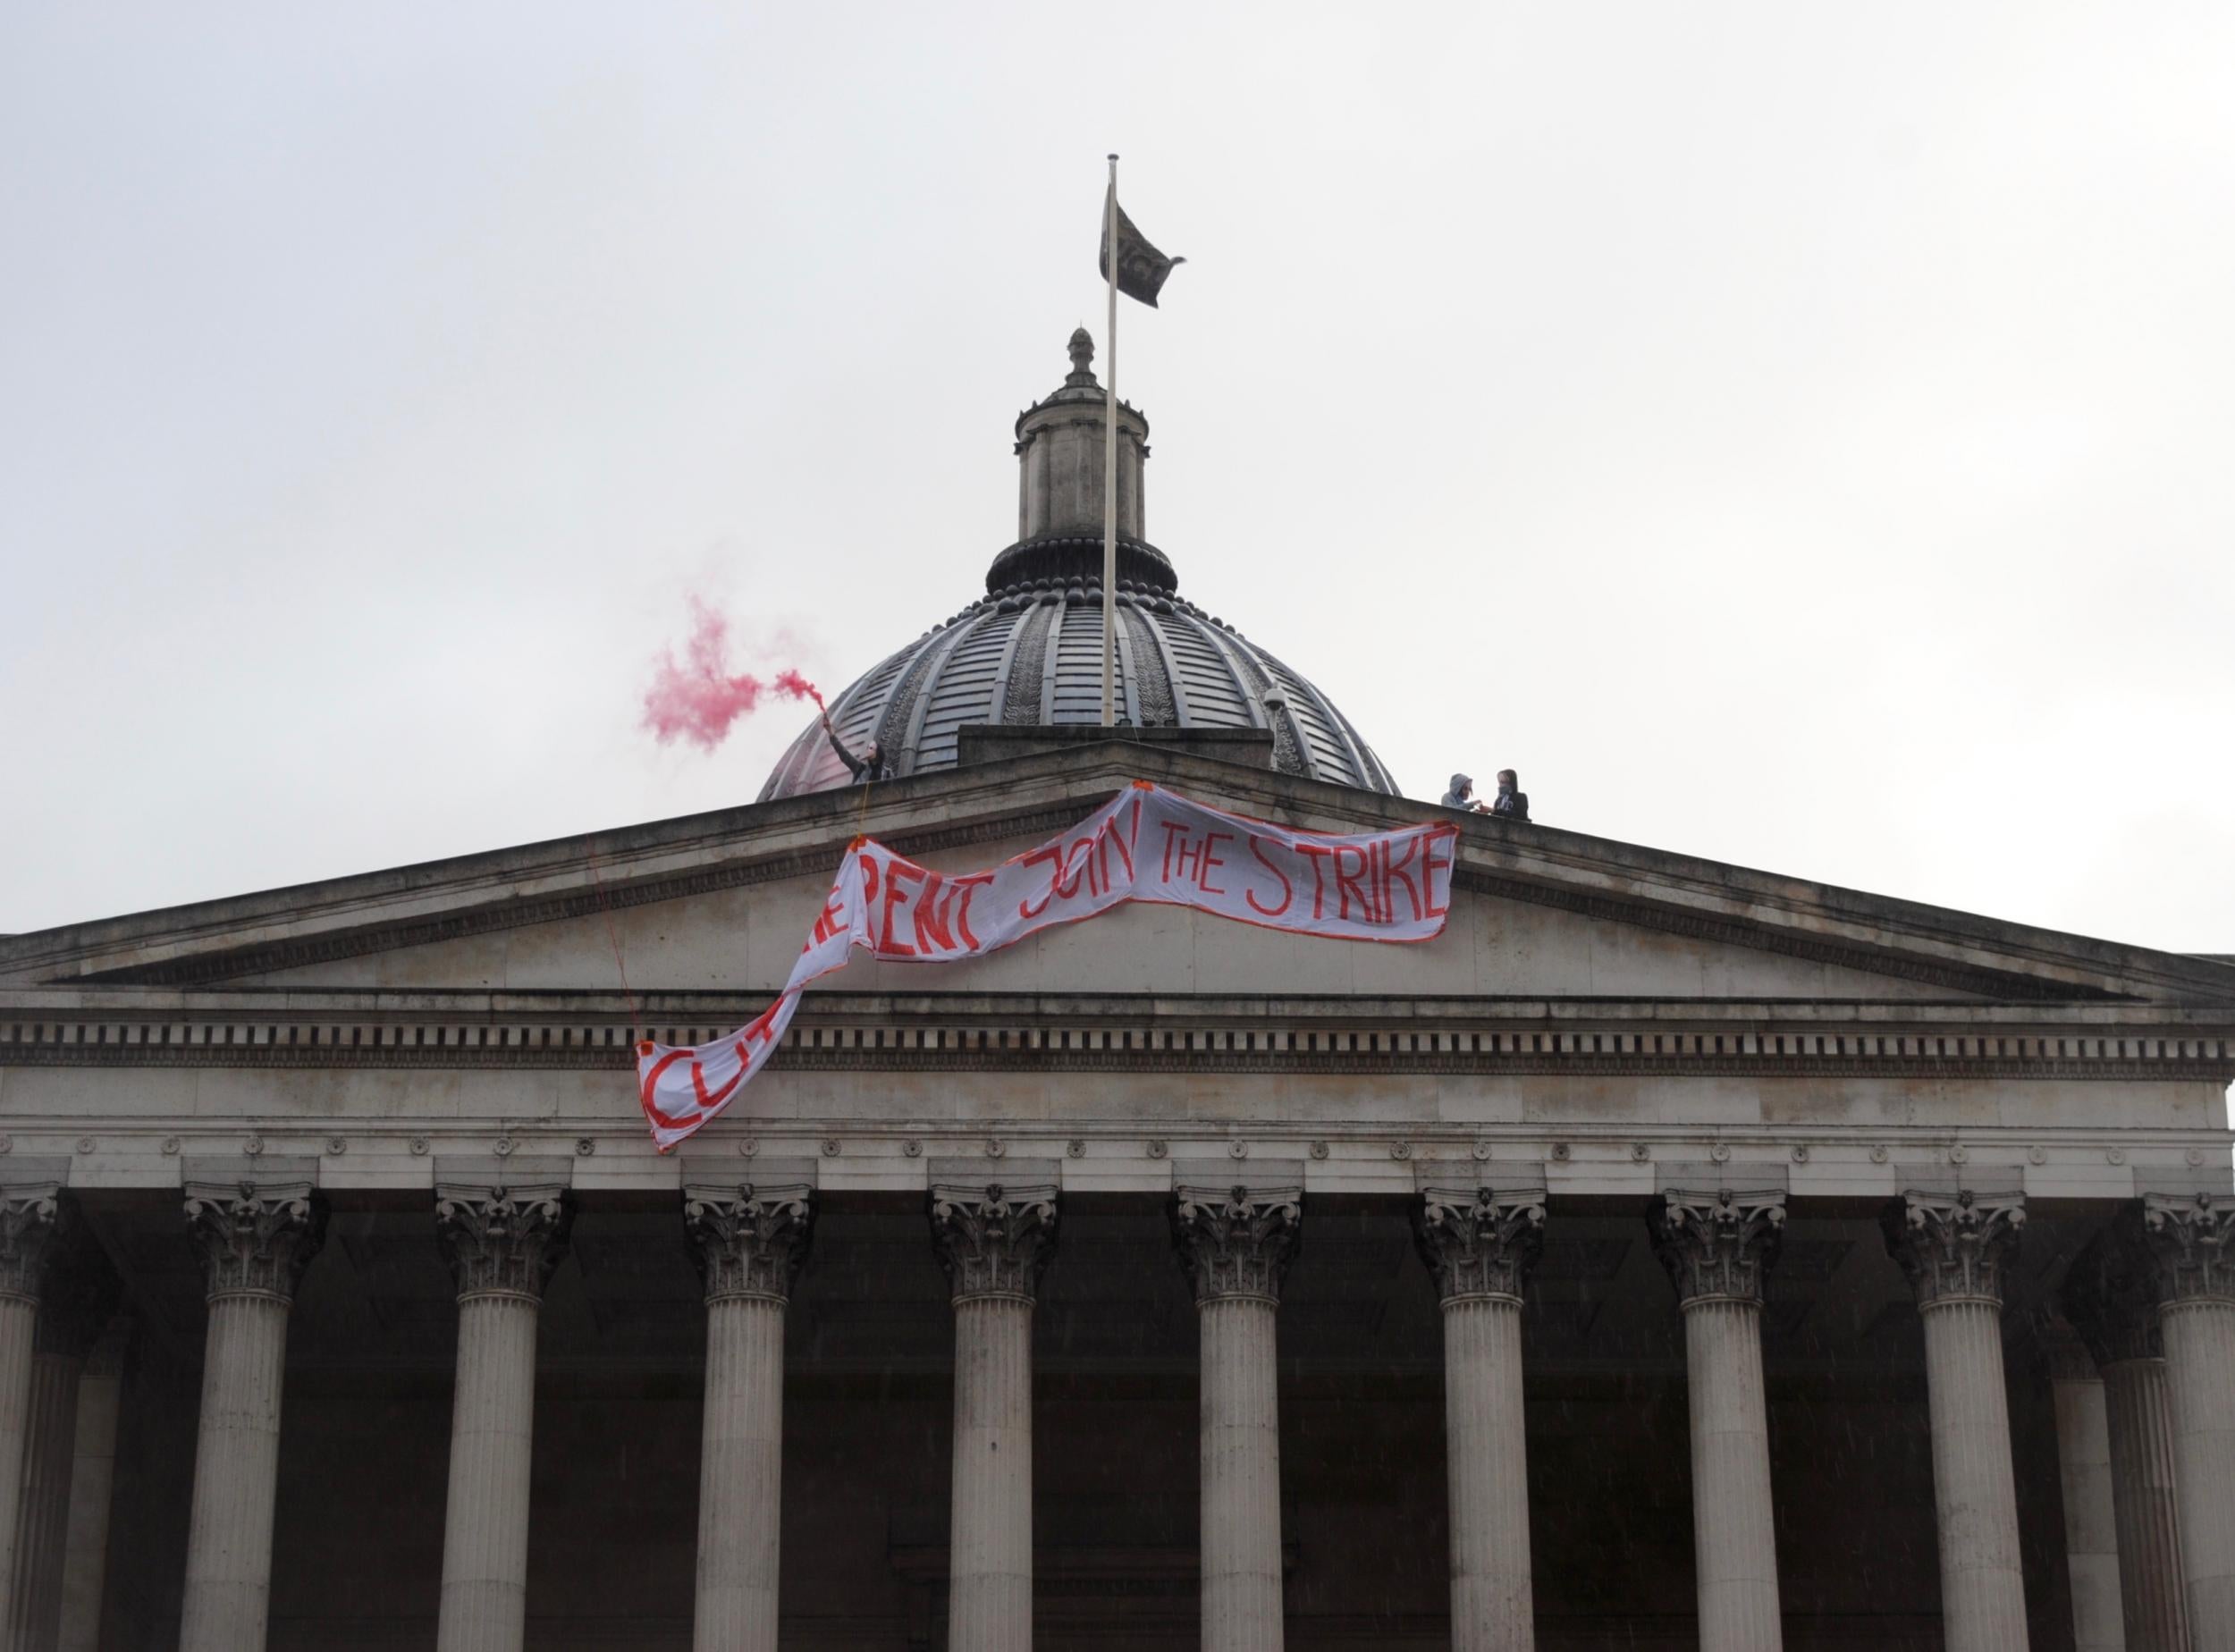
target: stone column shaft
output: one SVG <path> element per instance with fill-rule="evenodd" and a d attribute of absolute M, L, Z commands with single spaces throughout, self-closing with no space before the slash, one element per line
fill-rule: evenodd
<path fill-rule="evenodd" d="M 1270 1301 L 1230 1296 L 1204 1302 L 1199 1307 L 1201 1370 L 1201 1541 L 1202 1644 L 1207 1652 L 1272 1652 L 1283 1643 L 1283 1603 L 1277 1373 L 1277 1305 Z"/>
<path fill-rule="evenodd" d="M 2075 1361 L 2061 1348 L 2053 1353 L 2052 1390 L 2063 1507 L 2067 1565 L 2071 1581 L 2076 1652 L 2125 1652 L 2126 1646 L 2105 1389 L 2084 1351 L 2074 1344 Z"/>
<path fill-rule="evenodd" d="M 190 1533 L 181 1647 L 189 1652 L 242 1652 L 265 1646 L 289 1304 L 269 1297 L 238 1295 L 217 1299 L 210 1306 Z"/>
<path fill-rule="evenodd" d="M 2001 1333 L 2003 1277 L 2025 1215 L 2019 1194 L 1986 1198 L 1964 1191 L 1949 1198 L 1911 1191 L 1885 1212 L 1886 1242 L 1917 1291 L 1925 1336 L 1945 1652 L 2027 1652 L 2028 1636 Z"/>
<path fill-rule="evenodd" d="M 2235 1302 L 2198 1301 L 2164 1303 L 2163 1324 L 2171 1401 L 2180 1534 L 2192 1638 L 2197 1652 L 2227 1652 L 2235 1647 Z"/>
<path fill-rule="evenodd" d="M 2147 1194 L 2142 1201 L 2139 1242 L 2153 1262 L 2170 1400 L 2180 1547 L 2191 1639 L 2196 1652 L 2235 1652 L 2235 1260 L 2228 1252 L 2235 1234 L 2235 1201 L 2223 1193 L 2202 1192 L 2182 1196 Z"/>
<path fill-rule="evenodd" d="M 15 1581 L 7 1628 L 12 1652 L 54 1652 L 59 1633 L 62 1581 L 82 1355 L 70 1347 L 50 1346 L 35 1352 L 30 1431 L 20 1488 Z"/>
<path fill-rule="evenodd" d="M 784 1338 L 789 1286 L 806 1254 L 812 1214 L 811 1189 L 804 1183 L 780 1187 L 692 1188 L 685 1195 L 685 1221 L 707 1291 L 708 1337 L 701 1471 L 694 1645 L 696 1652 L 775 1652 L 778 1644 Z"/>
<path fill-rule="evenodd" d="M 489 1293 L 460 1300 L 453 1422 L 451 1441 L 438 1647 L 444 1652 L 475 1652 L 523 1647 L 536 1355 L 540 1304 L 533 1298 Z"/>
<path fill-rule="evenodd" d="M 956 1328 L 949 1620 L 949 1647 L 983 1652 L 1029 1652 L 1033 1640 L 1032 1314 L 1039 1277 L 1053 1252 L 1057 1229 L 1057 1183 L 1050 1175 L 1029 1186 L 987 1183 L 934 1183 L 929 1203 L 933 1242 L 952 1284 Z"/>
<path fill-rule="evenodd" d="M 2083 1343 L 2089 1367 L 2056 1353 L 2067 1375 L 2087 1369 L 2100 1377 L 2109 1458 L 2109 1479 L 2124 1642 L 2130 1652 L 2189 1652 L 2190 1643 L 2174 1490 L 2172 1427 L 2158 1304 L 2158 1281 L 2138 1206 L 2129 1206 L 2074 1260 L 2059 1294 L 2063 1318 Z M 2067 1487 L 2068 1524 L 2073 1495 Z"/>
<path fill-rule="evenodd" d="M 123 1359 L 130 1329 L 129 1320 L 115 1321 L 89 1355 L 80 1378 L 57 1638 L 58 1652 L 98 1652 L 123 1374 Z"/>
<path fill-rule="evenodd" d="M 1280 1652 L 1284 1640 L 1277 1370 L 1277 1315 L 1278 1285 L 1296 1247 L 1300 1209 L 1299 1190 L 1236 1185 L 1229 1190 L 1181 1187 L 1175 1209 L 1176 1234 L 1197 1296 L 1201 1361 L 1201 1542 L 1202 1652 Z"/>
<path fill-rule="evenodd" d="M 266 1643 L 287 1331 L 294 1288 L 324 1235 L 324 1210 L 309 1185 L 188 1184 L 186 1204 L 190 1229 L 201 1248 L 210 1291 L 199 1425 L 190 1523 L 180 1652 L 257 1652 Z"/>
<path fill-rule="evenodd" d="M 38 1314 L 36 1298 L 10 1293 L 0 1294 L 0 1488 L 21 1484 L 32 1428 L 33 1348 Z M 0 1496 L 0 1606 L 6 1610 L 2 1623 L 13 1614 L 21 1513 L 18 1498 Z"/>
<path fill-rule="evenodd" d="M 987 1652 L 1025 1652 L 1031 1647 L 1033 1599 L 1031 1360 L 1032 1302 L 979 1297 L 957 1301 L 950 1580 L 949 1646 L 983 1648 Z"/>
<path fill-rule="evenodd" d="M 1521 1319 L 1524 1280 L 1541 1252 L 1545 1212 L 1541 1188 L 1504 1194 L 1487 1187 L 1446 1192 L 1430 1186 L 1416 1210 L 1418 1246 L 1438 1282 L 1444 1330 L 1453 1652 L 1533 1652 L 1534 1634 Z"/>
<path fill-rule="evenodd" d="M 19 1504 L 13 1490 L 21 1483 L 31 1429 L 33 1361 L 40 1286 L 47 1249 L 60 1210 L 57 1184 L 0 1186 L 0 1626 L 13 1619 L 19 1543 Z"/>
<path fill-rule="evenodd" d="M 1764 1285 L 1780 1243 L 1785 1210 L 1783 1191 L 1667 1192 L 1649 1212 L 1657 1249 L 1678 1290 L 1685 1331 L 1700 1647 L 1703 1652 L 1780 1652 L 1782 1631 L 1759 1321 Z"/>
<path fill-rule="evenodd" d="M 2102 1368 L 2124 1634 L 2128 1652 L 2187 1652 L 2191 1644 L 2182 1574 L 2175 1487 L 2172 1426 L 2164 1360 L 2158 1358 L 2118 1361 Z"/>
<path fill-rule="evenodd" d="M 526 1584 L 536 1341 L 542 1291 L 563 1255 L 572 1213 L 564 1188 L 553 1184 L 519 1188 L 450 1185 L 437 1190 L 437 1235 L 459 1286 L 460 1324 L 437 1638 L 438 1652 L 521 1652 L 525 1643 Z"/>

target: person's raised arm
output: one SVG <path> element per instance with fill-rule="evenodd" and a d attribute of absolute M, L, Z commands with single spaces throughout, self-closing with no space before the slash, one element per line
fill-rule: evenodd
<path fill-rule="evenodd" d="M 858 777 L 864 767 L 864 761 L 849 751 L 837 733 L 826 712 L 822 719 L 826 737 L 832 749 L 853 775 Z"/>

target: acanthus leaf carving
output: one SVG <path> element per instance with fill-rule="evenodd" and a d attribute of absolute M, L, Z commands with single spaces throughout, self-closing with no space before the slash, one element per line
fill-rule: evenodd
<path fill-rule="evenodd" d="M 957 1302 L 976 1297 L 1003 1297 L 1032 1301 L 1042 1272 L 1053 1255 L 1058 1235 L 1058 1187 L 1052 1184 L 1015 1187 L 998 1182 L 933 1184 L 928 1197 L 928 1211 L 933 1243 Z"/>
<path fill-rule="evenodd" d="M 234 1295 L 262 1295 L 291 1302 L 305 1269 L 323 1244 L 327 1213 L 325 1201 L 310 1182 L 269 1183 L 245 1180 L 236 1183 L 188 1183 L 184 1188 L 186 1221 L 204 1266 L 207 1292 L 210 1301 Z"/>
<path fill-rule="evenodd" d="M 477 1184 L 438 1186 L 435 1207 L 438 1243 L 462 1300 L 479 1295 L 509 1295 L 540 1302 L 544 1287 L 566 1253 L 574 1212 L 571 1196 L 563 1184 L 549 1184 L 519 1187 Z"/>
<path fill-rule="evenodd" d="M 1469 1298 L 1493 1297 L 1520 1302 L 1523 1285 L 1542 1253 L 1546 1212 L 1542 1190 L 1503 1193 L 1484 1185 L 1471 1191 L 1429 1188 L 1413 1211 L 1416 1247 L 1436 1279 L 1445 1302 Z"/>
<path fill-rule="evenodd" d="M 1669 1274 L 1683 1304 L 1706 1301 L 1728 1301 L 1758 1306 L 1763 1302 L 1767 1276 L 1782 1245 L 1786 1195 L 1783 1190 L 1744 1191 L 1724 1189 L 1712 1192 L 1666 1191 L 1647 1210 L 1653 1250 Z"/>
<path fill-rule="evenodd" d="M 692 1186 L 684 1191 L 684 1221 L 708 1302 L 745 1297 L 784 1303 L 810 1250 L 814 1218 L 812 1186 L 802 1181 L 778 1185 Z"/>
<path fill-rule="evenodd" d="M 1881 1222 L 1888 1251 L 1911 1282 L 1920 1311 L 1955 1302 L 1981 1302 L 1999 1307 L 2004 1300 L 2005 1276 L 2015 1257 L 2026 1214 L 2021 1193 L 1986 1194 L 1966 1189 L 1950 1195 L 1911 1189 L 1885 1208 Z"/>
<path fill-rule="evenodd" d="M 2167 1309 L 2203 1302 L 2235 1304 L 2235 1260 L 2229 1257 L 2231 1241 L 2235 1241 L 2235 1200 L 2206 1191 L 2182 1195 L 2147 1193 L 2142 1201 L 2141 1222 L 2144 1237 L 2153 1261 L 2161 1303 Z"/>
<path fill-rule="evenodd" d="M 60 1183 L 46 1182 L 0 1186 L 0 1294 L 35 1302 L 38 1298 L 47 1250 L 59 1217 Z"/>
<path fill-rule="evenodd" d="M 1284 1276 L 1300 1245 L 1301 1188 L 1256 1187 L 1237 1184 L 1227 1188 L 1179 1187 L 1172 1209 L 1175 1243 L 1200 1304 L 1224 1299 L 1257 1299 L 1277 1302 Z"/>

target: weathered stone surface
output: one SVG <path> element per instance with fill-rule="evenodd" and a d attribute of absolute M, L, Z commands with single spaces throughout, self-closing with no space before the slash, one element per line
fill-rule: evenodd
<path fill-rule="evenodd" d="M 779 1183 L 740 1183 L 731 1186 L 687 1185 L 684 1193 L 684 1223 L 709 1303 L 734 1297 L 758 1297 L 782 1304 L 805 1260 L 812 1240 L 814 1188 L 803 1179 Z"/>
<path fill-rule="evenodd" d="M 1017 1184 L 999 1176 L 966 1183 L 945 1181 L 933 1184 L 927 1203 L 933 1243 L 957 1302 L 980 1297 L 1006 1296 L 1029 1304 L 1036 1294 L 1041 1275 L 1055 1252 L 1058 1224 L 1058 1184 L 1020 1166 L 1019 1170 L 1030 1179 Z"/>

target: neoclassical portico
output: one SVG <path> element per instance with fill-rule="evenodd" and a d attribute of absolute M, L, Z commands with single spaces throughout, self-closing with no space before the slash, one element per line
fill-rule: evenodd
<path fill-rule="evenodd" d="M 773 1065 L 729 1114 L 672 1156 L 653 1152 L 634 1110 L 627 1049 L 639 1029 L 688 1043 L 749 1018 L 855 830 L 958 868 L 1008 855 L 1137 777 L 1248 813 L 1335 831 L 1415 817 L 1421 806 L 1153 744 L 1050 745 L 852 796 L 824 794 L 437 869 L 0 942 L 0 1473 L 12 1631 L 22 1645 L 511 1648 L 1192 1647 L 1781 1648 L 2228 1647 L 2235 1564 L 2224 1086 L 2235 1070 L 2235 968 L 2026 931 L 1549 830 L 1463 819 L 1447 932 L 1420 948 L 1345 948 L 1143 908 L 1047 935 L 950 974 L 873 965 L 809 998 Z M 62 1343 L 46 1305 L 63 1256 L 90 1254 L 114 1275 L 113 1303 Z M 2036 1351 L 2047 1317 L 2070 1328 L 2054 1368 Z M 606 982 L 619 941 L 633 992 Z"/>

